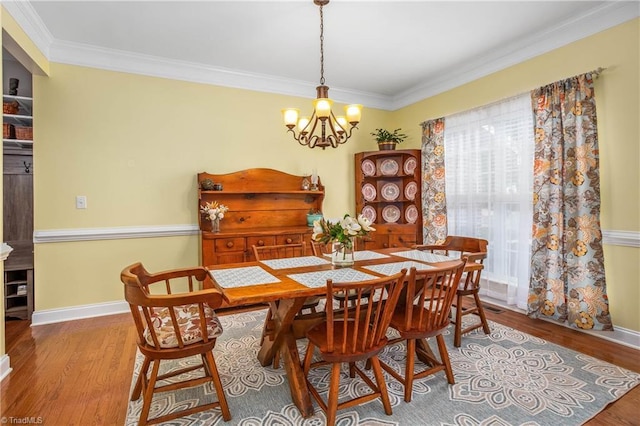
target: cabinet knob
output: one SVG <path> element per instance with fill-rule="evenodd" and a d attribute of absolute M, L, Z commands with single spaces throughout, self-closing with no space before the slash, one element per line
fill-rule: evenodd
<path fill-rule="evenodd" d="M 226 246 L 229 248 L 231 248 L 235 245 L 234 244 L 232 241 L 228 241 L 230 242 L 227 242 Z"/>
<path fill-rule="evenodd" d="M 388 243 L 383 243 L 383 247 L 385 248 L 389 248 L 389 247 Z"/>
<path fill-rule="evenodd" d="M 286 240 L 286 244 L 290 244 L 292 243 L 292 239 L 291 238 L 287 238 Z"/>
<path fill-rule="evenodd" d="M 264 246 L 264 242 L 263 240 L 259 240 L 257 243 L 258 246 Z"/>

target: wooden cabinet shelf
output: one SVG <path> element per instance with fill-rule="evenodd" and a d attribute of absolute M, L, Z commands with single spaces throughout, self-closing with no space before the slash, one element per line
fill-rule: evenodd
<path fill-rule="evenodd" d="M 325 194 L 323 185 L 318 181 L 318 190 L 301 190 L 303 176 L 298 176 L 271 169 L 255 168 L 227 174 L 211 174 L 203 172 L 197 175 L 198 188 L 201 188 L 203 180 L 209 179 L 217 184 L 221 184 L 223 189 L 214 191 L 199 189 L 198 212 L 205 203 L 216 201 L 230 208 L 220 223 L 220 232 L 216 233 L 211 232 L 211 222 L 199 212 L 199 225 L 201 232 L 201 264 L 205 266 L 222 263 L 243 262 L 253 260 L 252 245 L 264 245 L 287 244 L 304 242 L 309 244 L 313 228 L 307 226 L 306 214 L 311 210 L 321 211 Z"/>

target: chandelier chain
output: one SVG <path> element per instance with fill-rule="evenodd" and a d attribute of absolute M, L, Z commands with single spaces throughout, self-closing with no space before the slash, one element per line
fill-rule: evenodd
<path fill-rule="evenodd" d="M 320 12 L 320 65 L 320 69 L 321 75 L 320 80 L 320 84 L 323 85 L 325 84 L 324 71 L 324 50 L 323 46 L 324 42 L 324 37 L 323 32 L 324 34 L 323 15 L 323 6 L 321 5 L 319 6 Z"/>

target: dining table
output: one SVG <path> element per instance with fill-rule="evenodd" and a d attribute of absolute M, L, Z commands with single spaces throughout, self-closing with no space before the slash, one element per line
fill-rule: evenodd
<path fill-rule="evenodd" d="M 349 267 L 337 267 L 331 264 L 330 255 L 306 256 L 239 263 L 206 265 L 215 286 L 221 291 L 227 305 L 232 308 L 259 304 L 268 305 L 271 312 L 270 324 L 266 324 L 267 335 L 262 341 L 257 358 L 263 367 L 271 365 L 278 353 L 285 369 L 292 400 L 304 418 L 314 414 L 311 396 L 305 378 L 296 342 L 308 328 L 324 319 L 324 313 L 300 314 L 307 297 L 326 295 L 326 281 L 331 278 L 334 282 L 355 282 L 394 274 L 403 269 L 425 269 L 442 266 L 460 259 L 410 248 L 387 248 L 354 252 L 355 264 Z"/>

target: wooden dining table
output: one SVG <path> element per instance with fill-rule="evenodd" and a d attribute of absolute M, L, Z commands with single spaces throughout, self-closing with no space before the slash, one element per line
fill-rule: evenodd
<path fill-rule="evenodd" d="M 337 282 L 360 281 L 394 274 L 404 268 L 409 269 L 413 266 L 420 269 L 443 265 L 458 259 L 408 248 L 387 248 L 389 249 L 355 251 L 355 265 L 348 268 L 338 268 L 333 266 L 329 257 L 321 256 L 311 256 L 240 263 L 211 265 L 207 267 L 216 287 L 220 289 L 228 306 L 237 307 L 260 304 L 268 304 L 271 311 L 271 323 L 267 324 L 268 336 L 263 340 L 257 357 L 262 366 L 270 366 L 279 352 L 286 374 L 292 399 L 304 418 L 313 415 L 314 411 L 310 394 L 304 375 L 297 347 L 296 340 L 304 336 L 305 330 L 325 318 L 322 313 L 301 315 L 300 312 L 307 298 L 326 295 L 326 281 L 330 278 Z"/>

